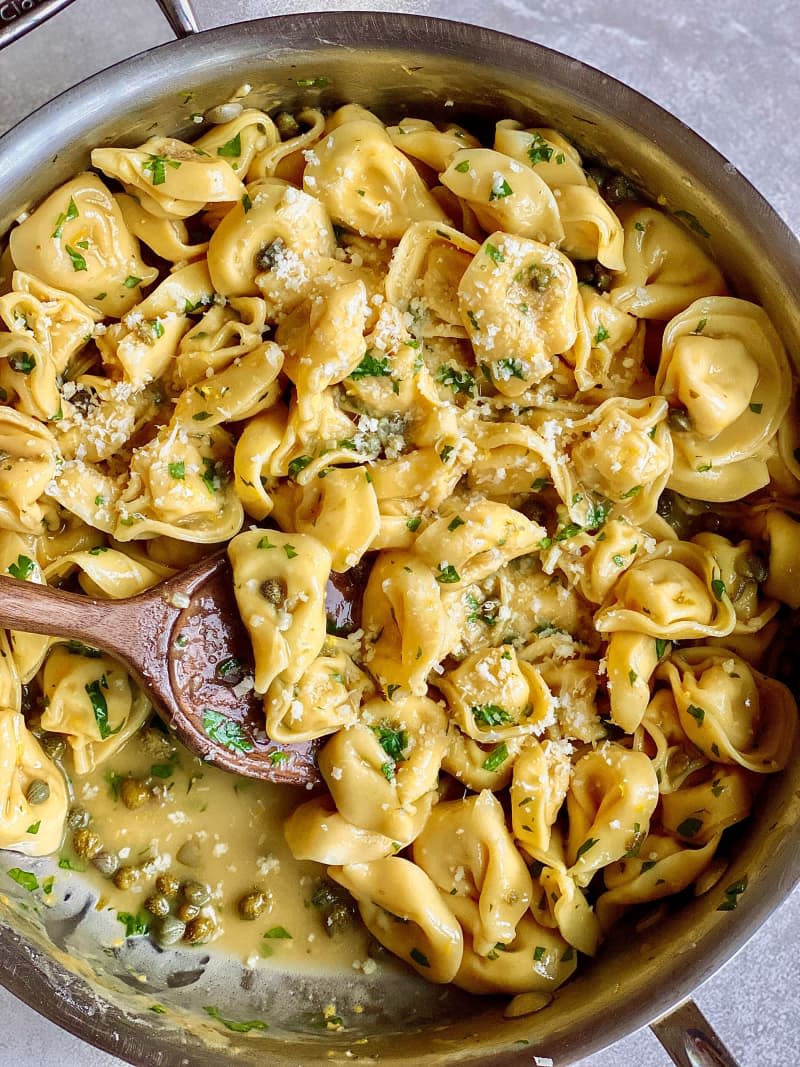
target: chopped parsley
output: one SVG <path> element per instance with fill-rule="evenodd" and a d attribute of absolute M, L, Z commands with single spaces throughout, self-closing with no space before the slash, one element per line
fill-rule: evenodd
<path fill-rule="evenodd" d="M 269 537 L 266 535 L 260 539 L 257 544 L 257 549 L 273 549 L 279 547 L 271 542 L 270 543 Z"/>
<path fill-rule="evenodd" d="M 513 190 L 506 179 L 499 174 L 493 181 L 489 197 L 489 202 L 499 199 L 503 199 L 513 194 Z"/>
<path fill-rule="evenodd" d="M 36 367 L 36 360 L 30 353 L 24 352 L 16 352 L 8 357 L 8 363 L 12 370 L 27 375 L 31 373 Z"/>
<path fill-rule="evenodd" d="M 716 600 L 721 601 L 726 592 L 725 582 L 720 579 L 713 579 L 711 582 L 711 588 Z"/>
<path fill-rule="evenodd" d="M 173 169 L 179 169 L 181 165 L 179 161 L 172 160 L 160 155 L 149 154 L 148 159 L 142 166 L 142 170 L 150 174 L 151 181 L 153 186 L 158 186 L 165 183 L 166 178 L 166 167 L 168 166 Z"/>
<path fill-rule="evenodd" d="M 252 208 L 252 201 L 248 193 L 246 193 L 242 196 L 241 201 L 243 208 L 245 214 L 249 212 Z"/>
<path fill-rule="evenodd" d="M 297 79 L 296 82 L 297 86 L 301 88 L 324 88 L 330 84 L 330 80 L 324 76 L 317 76 L 317 77 Z"/>
<path fill-rule="evenodd" d="M 430 963 L 427 957 L 418 949 L 415 947 L 410 950 L 410 958 L 419 965 L 426 968 L 430 968 Z"/>
<path fill-rule="evenodd" d="M 749 407 L 750 411 L 756 414 L 761 414 L 763 407 L 763 403 L 750 402 Z"/>
<path fill-rule="evenodd" d="M 261 1031 L 266 1031 L 268 1028 L 268 1024 L 261 1020 L 241 1021 L 235 1021 L 224 1018 L 222 1014 L 218 1008 L 213 1006 L 204 1006 L 203 1009 L 209 1016 L 217 1020 L 230 1031 L 240 1033 L 247 1033 L 254 1030 Z"/>
<path fill-rule="evenodd" d="M 174 770 L 174 766 L 171 764 L 152 764 L 150 770 L 151 776 L 162 779 L 167 779 L 173 776 Z"/>
<path fill-rule="evenodd" d="M 669 640 L 657 638 L 655 640 L 656 652 L 657 658 L 660 660 L 664 655 L 669 644 Z"/>
<path fill-rule="evenodd" d="M 308 455 L 301 455 L 290 462 L 288 468 L 289 477 L 294 478 L 312 462 L 312 457 Z"/>
<path fill-rule="evenodd" d="M 205 732 L 210 739 L 237 753 L 245 753 L 253 750 L 254 746 L 253 742 L 245 733 L 241 725 L 223 714 L 211 708 L 204 708 L 202 724 Z"/>
<path fill-rule="evenodd" d="M 454 450 L 454 445 L 444 445 L 439 453 L 441 462 L 445 465 L 447 463 Z"/>
<path fill-rule="evenodd" d="M 443 567 L 440 563 L 438 570 L 439 572 L 436 576 L 436 580 L 442 584 L 453 584 L 460 581 L 460 576 L 454 566 L 449 564 Z"/>
<path fill-rule="evenodd" d="M 413 516 L 407 520 L 406 525 L 408 529 L 412 532 L 416 532 L 420 525 L 422 521 L 422 516 Z"/>
<path fill-rule="evenodd" d="M 528 158 L 532 166 L 542 163 L 550 162 L 554 152 L 553 148 L 540 134 L 533 132 L 532 139 L 527 151 Z M 563 162 L 563 154 L 560 161 Z"/>
<path fill-rule="evenodd" d="M 437 382 L 452 389 L 456 395 L 463 394 L 471 398 L 475 396 L 475 378 L 468 369 L 461 370 L 443 363 L 439 368 L 437 374 Z"/>
<path fill-rule="evenodd" d="M 513 377 L 523 381 L 525 377 L 523 365 L 520 360 L 513 358 L 503 358 L 495 362 L 495 376 L 503 380 L 507 380 Z"/>
<path fill-rule="evenodd" d="M 275 926 L 264 933 L 263 937 L 269 939 L 292 939 L 292 935 L 282 926 Z"/>
<path fill-rule="evenodd" d="M 637 495 L 642 491 L 643 487 L 642 485 L 636 485 L 623 494 L 622 495 L 621 500 L 629 499 Z"/>
<path fill-rule="evenodd" d="M 101 739 L 104 740 L 120 731 L 122 727 L 122 723 L 115 729 L 111 729 L 109 723 L 107 701 L 102 690 L 110 688 L 104 674 L 101 679 L 96 679 L 83 687 L 89 697 L 95 719 Z"/>
<path fill-rule="evenodd" d="M 297 557 L 298 553 L 294 546 L 286 542 L 283 547 L 286 555 L 288 559 L 292 559 Z"/>
<path fill-rule="evenodd" d="M 495 263 L 498 264 L 504 262 L 505 259 L 504 252 L 488 241 L 484 247 L 485 254 Z"/>
<path fill-rule="evenodd" d="M 488 755 L 482 764 L 483 769 L 492 772 L 496 771 L 508 758 L 509 754 L 507 746 L 505 742 L 500 742 Z"/>
<path fill-rule="evenodd" d="M 19 868 L 15 867 L 7 871 L 8 876 L 14 881 L 29 892 L 33 892 L 39 888 L 39 883 L 37 877 L 33 872 L 25 871 Z"/>
<path fill-rule="evenodd" d="M 638 678 L 638 674 L 631 668 L 628 673 L 629 684 L 632 686 L 637 682 Z"/>
<path fill-rule="evenodd" d="M 131 289 L 135 288 L 141 284 L 142 278 L 130 275 L 124 280 L 123 284 L 126 289 Z"/>
<path fill-rule="evenodd" d="M 72 263 L 73 269 L 75 272 L 87 271 L 88 269 L 86 261 L 83 255 L 70 246 L 66 244 L 65 249 Z"/>
<path fill-rule="evenodd" d="M 454 166 L 455 171 L 459 173 L 468 173 L 470 165 L 468 159 L 464 159 Z"/>
<path fill-rule="evenodd" d="M 74 200 L 71 196 L 69 202 L 66 212 L 59 214 L 53 234 L 52 238 L 57 239 L 61 238 L 64 224 L 79 217 L 79 212 Z"/>
<path fill-rule="evenodd" d="M 33 575 L 35 568 L 35 564 L 30 558 L 24 555 L 20 554 L 17 559 L 16 563 L 12 563 L 8 568 L 8 573 L 16 579 L 25 580 Z"/>
<path fill-rule="evenodd" d="M 117 912 L 116 919 L 125 926 L 125 936 L 130 937 L 144 935 L 150 932 L 150 927 L 149 916 L 145 911 L 141 911 L 136 914 L 125 912 Z"/>
<path fill-rule="evenodd" d="M 705 715 L 705 710 L 698 706 L 691 704 L 687 707 L 687 713 L 693 717 L 701 726 L 704 721 Z"/>
<path fill-rule="evenodd" d="M 372 355 L 372 350 L 368 349 L 358 366 L 353 370 L 349 376 L 351 379 L 357 381 L 367 377 L 391 377 L 391 372 L 388 357 L 378 358 Z"/>
<path fill-rule="evenodd" d="M 281 764 L 289 761 L 289 753 L 280 749 L 276 749 L 270 753 L 270 761 L 273 766 Z"/>
<path fill-rule="evenodd" d="M 222 157 L 237 158 L 241 156 L 242 147 L 241 144 L 241 133 L 239 132 L 231 139 L 217 149 L 217 155 Z"/>
<path fill-rule="evenodd" d="M 185 461 L 178 461 L 176 462 L 169 463 L 168 468 L 169 475 L 176 480 L 185 480 Z"/>
<path fill-rule="evenodd" d="M 487 727 L 494 727 L 513 722 L 514 718 L 508 710 L 496 704 L 484 704 L 486 705 L 472 706 L 470 710 L 476 722 L 481 725 Z"/>
<path fill-rule="evenodd" d="M 395 729 L 385 722 L 371 728 L 383 750 L 395 763 L 407 759 L 406 753 L 409 743 L 409 736 L 406 730 Z"/>
<path fill-rule="evenodd" d="M 578 849 L 576 855 L 576 861 L 582 857 L 587 852 L 592 849 L 595 845 L 599 843 L 599 839 L 587 838 Z"/>
<path fill-rule="evenodd" d="M 596 346 L 607 340 L 610 336 L 609 332 L 603 324 L 600 324 L 593 338 L 593 345 Z"/>
<path fill-rule="evenodd" d="M 454 532 L 459 526 L 465 525 L 465 521 L 459 516 L 455 516 L 448 525 L 447 529 L 450 532 Z"/>

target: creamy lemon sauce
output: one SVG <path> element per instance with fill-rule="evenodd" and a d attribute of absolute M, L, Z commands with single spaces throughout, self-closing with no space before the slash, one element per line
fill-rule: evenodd
<path fill-rule="evenodd" d="M 250 966 L 272 965 L 374 971 L 376 964 L 368 954 L 368 934 L 358 921 L 332 934 L 326 931 L 326 909 L 318 904 L 322 870 L 318 864 L 294 860 L 285 842 L 281 826 L 302 795 L 298 789 L 237 777 L 205 763 L 178 746 L 171 755 L 165 739 L 165 754 L 142 751 L 138 745 L 129 745 L 110 763 L 75 781 L 76 802 L 91 812 L 91 828 L 107 851 L 118 854 L 123 867 L 138 868 L 143 873 L 129 889 L 121 889 L 73 851 L 67 839 L 61 862 L 84 868 L 99 896 L 98 906 L 120 915 L 120 943 L 128 928 L 139 934 L 158 921 L 146 911 L 145 902 L 156 893 L 157 875 L 168 872 L 179 880 L 205 883 L 211 891 L 210 902 L 200 910 L 216 924 L 211 941 L 214 948 L 237 957 Z M 149 783 L 153 796 L 133 811 L 121 799 L 122 782 L 129 776 Z M 239 900 L 258 889 L 268 898 L 265 909 L 253 920 L 242 919 L 238 913 Z"/>

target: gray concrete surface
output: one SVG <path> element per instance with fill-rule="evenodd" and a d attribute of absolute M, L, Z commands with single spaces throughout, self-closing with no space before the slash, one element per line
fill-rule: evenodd
<path fill-rule="evenodd" d="M 393 9 L 460 18 L 540 41 L 619 77 L 675 113 L 716 146 L 750 178 L 796 232 L 800 232 L 800 139 L 797 132 L 800 95 L 800 6 L 796 0 L 675 0 L 669 3 L 642 0 L 462 0 L 460 5 L 408 0 L 400 5 L 372 0 L 325 0 L 325 10 Z M 798 889 L 736 958 L 699 989 L 696 1000 L 743 1067 L 795 1067 L 800 1061 L 800 965 L 800 893 Z M 0 130 L 6 128 L 61 90 L 110 63 L 170 38 L 170 33 L 153 0 L 77 0 L 71 7 L 0 55 Z M 69 1067 L 113 1067 L 121 1062 L 68 1036 L 0 989 L 0 1067 L 18 1067 L 23 1063 L 56 1063 Z M 204 27 L 258 16 L 314 9 L 317 5 L 286 0 L 196 0 L 196 10 Z M 649 1031 L 640 1031 L 611 1048 L 582 1061 L 578 1067 L 666 1067 L 671 1062 Z"/>

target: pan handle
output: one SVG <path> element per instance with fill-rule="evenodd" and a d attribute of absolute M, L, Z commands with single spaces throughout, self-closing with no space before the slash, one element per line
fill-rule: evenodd
<path fill-rule="evenodd" d="M 50 17 L 68 6 L 73 0 L 11 0 L 0 5 L 0 50 L 30 31 Z"/>
<path fill-rule="evenodd" d="M 157 0 L 158 5 L 178 38 L 188 36 L 199 31 L 199 26 L 193 10 L 191 0 Z"/>
<path fill-rule="evenodd" d="M 6 0 L 0 3 L 0 51 L 4 48 L 71 4 L 74 0 Z M 158 4 L 177 37 L 185 37 L 200 30 L 193 10 L 191 0 L 157 0 Z"/>
<path fill-rule="evenodd" d="M 677 1067 L 738 1067 L 736 1061 L 720 1040 L 693 1000 L 688 999 L 671 1012 L 651 1024 L 651 1029 Z"/>

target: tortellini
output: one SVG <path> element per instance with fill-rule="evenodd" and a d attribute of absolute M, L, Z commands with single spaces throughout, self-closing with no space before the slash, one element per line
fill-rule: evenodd
<path fill-rule="evenodd" d="M 13 850 L 28 856 L 42 856 L 55 851 L 61 844 L 69 802 L 66 784 L 60 771 L 44 752 L 19 711 L 4 707 L 0 711 L 0 848 Z"/>
<path fill-rule="evenodd" d="M 204 127 L 194 143 L 157 135 L 138 147 L 98 146 L 91 163 L 116 184 L 86 172 L 64 183 L 11 230 L 0 310 L 0 570 L 11 579 L 77 588 L 100 601 L 134 596 L 226 545 L 239 613 L 253 649 L 253 674 L 235 659 L 233 696 L 254 689 L 264 716 L 251 738 L 279 765 L 295 743 L 314 752 L 323 785 L 291 808 L 284 835 L 295 860 L 320 864 L 352 896 L 371 935 L 423 977 L 476 993 L 514 995 L 509 1017 L 542 1007 L 629 908 L 709 885 L 728 860 L 728 831 L 758 806 L 761 776 L 786 767 L 797 730 L 797 706 L 789 688 L 771 674 L 789 609 L 800 608 L 800 436 L 793 376 L 783 343 L 761 307 L 731 295 L 694 218 L 631 199 L 628 180 L 588 163 L 559 130 L 501 119 L 490 143 L 455 123 L 411 116 L 390 127 L 360 104 L 271 116 L 236 97 L 223 122 Z M 94 767 L 116 788 L 111 759 L 152 714 L 147 700 L 116 661 L 78 641 L 0 631 L 0 846 L 39 856 L 59 849 L 71 790 L 90 803 Z M 166 800 L 170 785 L 154 784 L 150 798 Z"/>

